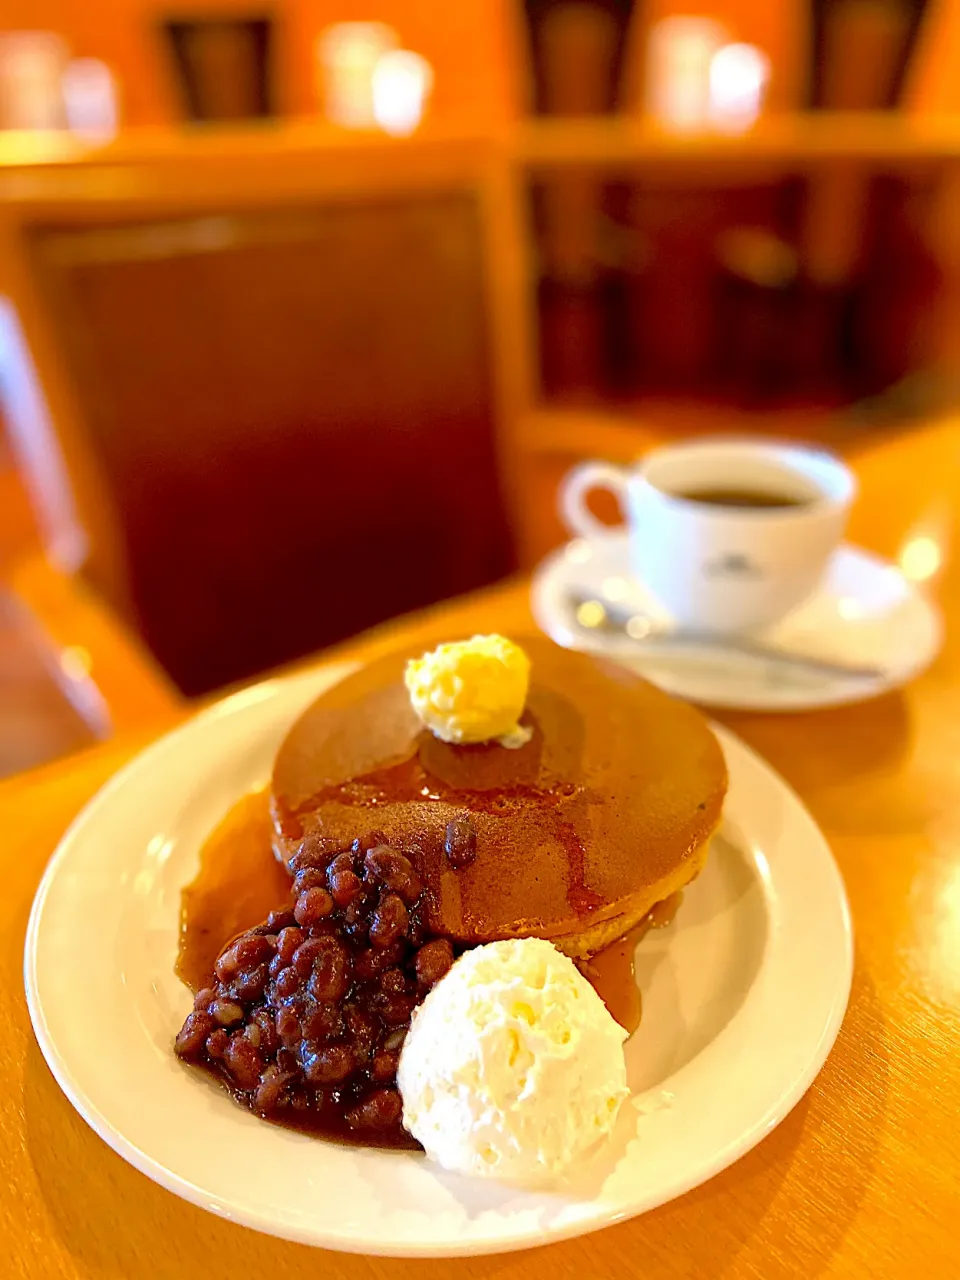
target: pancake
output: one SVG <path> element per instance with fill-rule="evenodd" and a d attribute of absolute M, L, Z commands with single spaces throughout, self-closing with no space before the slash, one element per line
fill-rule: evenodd
<path fill-rule="evenodd" d="M 423 649 L 392 655 L 361 669 L 324 694 L 295 723 L 277 754 L 270 788 L 276 854 L 286 861 L 307 837 L 333 851 L 377 836 L 412 859 L 429 891 L 431 929 L 457 941 L 473 944 L 527 935 L 546 937 L 572 957 L 589 956 L 635 927 L 657 903 L 677 892 L 701 870 L 726 789 L 726 770 L 719 744 L 701 715 L 618 665 L 561 649 L 543 638 L 517 637 L 532 663 L 529 695 L 521 723 L 533 730 L 529 743 L 515 750 L 492 743 L 465 746 L 444 743 L 425 730 L 413 711 L 402 679 L 405 662 Z M 476 860 L 460 870 L 451 867 L 443 848 L 447 823 L 467 816 L 476 833 Z"/>

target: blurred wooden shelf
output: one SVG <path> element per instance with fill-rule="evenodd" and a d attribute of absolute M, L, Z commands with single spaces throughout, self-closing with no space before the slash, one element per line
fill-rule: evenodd
<path fill-rule="evenodd" d="M 403 155 L 458 144 L 480 144 L 504 151 L 516 164 L 534 170 L 571 166 L 611 166 L 660 163 L 721 165 L 742 162 L 805 164 L 855 158 L 898 166 L 960 159 L 960 116 L 928 116 L 892 111 L 866 112 L 797 112 L 764 118 L 747 133 L 732 135 L 718 132 L 674 133 L 640 117 L 526 117 L 501 129 L 484 127 L 475 120 L 431 120 L 410 137 L 392 137 L 382 132 L 346 130 L 316 118 L 294 118 L 277 121 L 147 128 L 124 131 L 110 142 L 100 143 L 63 132 L 0 132 L 0 170 L 53 166 L 175 161 L 180 162 L 299 156 L 313 153 L 354 151 L 367 157 L 378 152 Z"/>
<path fill-rule="evenodd" d="M 247 121 L 240 123 L 186 124 L 179 127 L 162 126 L 124 130 L 107 142 L 84 138 L 65 131 L 36 132 L 0 131 L 0 169 L 30 168 L 47 166 L 224 160 L 294 157 L 313 153 L 354 151 L 363 154 L 415 152 L 451 144 L 490 143 L 494 134 L 469 122 L 452 120 L 428 124 L 409 137 L 396 137 L 378 130 L 351 130 L 333 125 L 320 118 L 293 118 L 285 120 Z"/>
<path fill-rule="evenodd" d="M 316 119 L 127 130 L 108 143 L 98 144 L 68 135 L 36 134 L 33 149 L 23 135 L 0 135 L 0 204 L 22 216 L 100 217 L 104 209 L 121 214 L 127 209 L 172 211 L 181 206 L 214 208 L 227 202 L 266 205 L 364 189 L 394 185 L 400 176 L 407 189 L 457 185 L 503 152 L 490 135 L 464 124 L 426 127 L 408 139 L 392 137 L 382 132 L 345 130 Z"/>
<path fill-rule="evenodd" d="M 960 158 L 960 120 L 956 117 L 925 117 L 888 111 L 857 113 L 798 112 L 764 118 L 748 132 L 737 135 L 708 132 L 681 134 L 666 131 L 649 121 L 621 117 L 528 119 L 514 128 L 510 143 L 515 160 L 533 170 L 572 166 L 629 166 L 651 163 L 723 165 L 738 161 L 805 164 L 855 158 L 899 166 Z"/>

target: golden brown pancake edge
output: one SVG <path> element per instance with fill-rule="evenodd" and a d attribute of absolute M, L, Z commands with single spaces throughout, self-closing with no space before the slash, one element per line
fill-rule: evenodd
<path fill-rule="evenodd" d="M 571 955 L 587 955 L 628 931 L 656 904 L 695 877 L 704 862 L 707 842 L 718 823 L 727 781 L 722 750 L 702 715 L 623 668 L 599 658 L 564 650 L 540 637 L 517 636 L 532 662 L 530 691 L 523 722 L 534 730 L 531 742 L 516 751 L 494 744 L 459 746 L 441 743 L 419 725 L 402 682 L 404 664 L 424 647 L 391 655 L 359 670 L 320 696 L 292 727 L 276 756 L 271 791 L 277 853 L 289 859 L 305 836 L 319 835 L 332 850 L 377 835 L 412 858 L 430 891 L 432 929 L 469 944 L 531 934 L 548 937 Z M 451 818 L 468 815 L 476 831 L 477 859 L 464 870 L 450 868 L 443 850 L 444 831 Z"/>

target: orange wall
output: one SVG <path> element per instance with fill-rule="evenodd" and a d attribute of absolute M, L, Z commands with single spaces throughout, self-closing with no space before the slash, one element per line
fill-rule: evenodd
<path fill-rule="evenodd" d="M 97 56 L 108 62 L 121 79 L 124 124 L 134 126 L 164 123 L 181 118 L 176 91 L 168 72 L 165 48 L 156 28 L 160 18 L 234 12 L 239 16 L 272 13 L 278 25 L 278 88 L 281 109 L 295 115 L 316 112 L 312 50 L 317 33 L 333 21 L 378 19 L 396 28 L 403 44 L 422 53 L 435 67 L 435 82 L 432 109 L 434 117 L 495 122 L 515 114 L 519 102 L 517 28 L 513 0 L 264 0 L 262 7 L 245 0 L 105 0 L 6 0 L 0 13 L 0 30 L 53 30 L 65 35 L 74 56 Z"/>

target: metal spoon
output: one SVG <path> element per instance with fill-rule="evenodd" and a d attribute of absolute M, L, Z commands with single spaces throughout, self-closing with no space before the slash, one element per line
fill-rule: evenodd
<path fill-rule="evenodd" d="M 590 595 L 568 592 L 564 598 L 574 625 L 585 634 L 616 634 L 627 637 L 642 646 L 646 643 L 656 644 L 657 648 L 703 646 L 735 652 L 759 659 L 787 664 L 819 674 L 851 678 L 876 679 L 885 675 L 883 669 L 873 666 L 852 665 L 785 650 L 742 635 L 722 634 L 689 628 L 667 629 L 654 619 L 626 605 L 603 601 Z"/>

